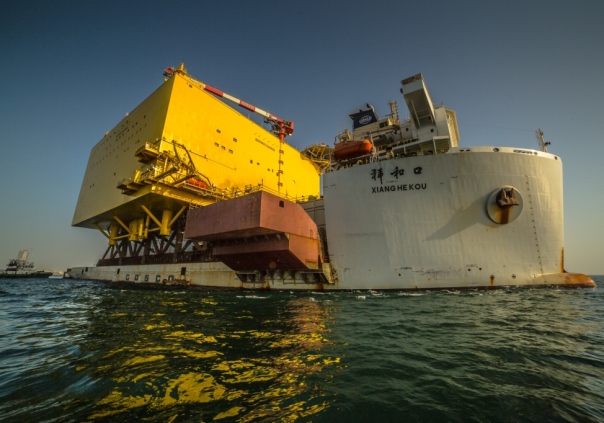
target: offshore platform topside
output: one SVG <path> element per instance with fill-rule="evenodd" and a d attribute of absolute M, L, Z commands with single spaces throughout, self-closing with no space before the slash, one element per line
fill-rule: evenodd
<path fill-rule="evenodd" d="M 168 68 L 164 73 L 164 83 L 123 119 L 97 143 L 91 151 L 73 219 L 72 226 L 98 229 L 108 240 L 108 247 L 96 266 L 120 266 L 225 261 L 237 268 L 237 251 L 228 257 L 227 243 L 256 242 L 256 250 L 262 250 L 262 245 L 279 243 L 282 236 L 291 239 L 298 231 L 311 245 L 294 261 L 283 258 L 287 265 L 269 261 L 266 265 L 274 271 L 321 268 L 318 227 L 307 229 L 310 217 L 296 214 L 302 220 L 295 220 L 293 228 L 250 227 L 250 222 L 255 220 L 259 224 L 268 220 L 259 218 L 260 213 L 293 213 L 283 206 L 320 198 L 321 160 L 315 160 L 286 143 L 283 138 L 293 133 L 294 124 L 192 78 L 181 65 L 177 68 Z M 199 227 L 185 237 L 186 217 L 191 210 L 243 196 L 250 199 L 240 212 L 230 216 L 228 232 L 223 238 L 213 230 L 206 234 L 199 232 Z M 224 98 L 265 119 L 271 130 L 266 129 L 216 97 Z M 213 256 L 211 245 L 219 243 L 223 254 L 220 261 Z M 246 195 L 256 192 L 267 193 L 259 197 Z M 233 269 L 250 272 L 255 269 Z M 269 205 L 276 202 L 277 209 Z"/>

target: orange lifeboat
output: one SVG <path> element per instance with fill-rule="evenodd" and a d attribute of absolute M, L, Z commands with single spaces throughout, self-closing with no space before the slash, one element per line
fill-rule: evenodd
<path fill-rule="evenodd" d="M 187 183 L 196 187 L 204 189 L 208 188 L 208 185 L 205 183 L 201 181 L 196 180 L 196 179 L 191 178 L 186 181 Z"/>
<path fill-rule="evenodd" d="M 365 155 L 371 152 L 373 146 L 370 140 L 364 139 L 365 140 L 360 140 L 342 141 L 335 144 L 334 153 L 334 158 L 339 161 L 340 160 L 346 160 L 351 159 Z"/>

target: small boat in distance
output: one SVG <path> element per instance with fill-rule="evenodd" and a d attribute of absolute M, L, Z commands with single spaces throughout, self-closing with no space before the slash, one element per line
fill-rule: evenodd
<path fill-rule="evenodd" d="M 0 274 L 0 278 L 43 278 L 48 276 L 52 273 L 42 270 L 36 270 L 35 266 L 33 262 L 28 261 L 30 250 L 24 249 L 26 250 L 20 250 L 16 259 L 10 259 L 4 271 Z"/>

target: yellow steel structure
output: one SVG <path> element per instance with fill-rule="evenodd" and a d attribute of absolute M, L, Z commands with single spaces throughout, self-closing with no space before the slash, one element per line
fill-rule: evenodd
<path fill-rule="evenodd" d="M 236 110 L 203 89 L 202 84 L 188 76 L 182 65 L 173 77 L 167 80 L 100 140 L 92 149 L 72 222 L 72 226 L 98 228 L 108 239 L 111 246 L 124 237 L 133 242 L 147 237 L 150 232 L 157 232 L 161 235 L 169 235 L 173 224 L 188 207 L 203 206 L 257 189 L 263 189 L 293 200 L 320 195 L 319 171 L 306 156 Z"/>

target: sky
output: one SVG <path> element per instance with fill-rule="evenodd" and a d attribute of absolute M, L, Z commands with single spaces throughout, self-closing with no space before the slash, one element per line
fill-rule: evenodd
<path fill-rule="evenodd" d="M 332 143 L 336 134 L 351 126 L 348 114 L 370 102 L 381 116 L 389 113 L 388 100 L 398 100 L 400 114 L 406 109 L 399 89 L 401 79 L 422 72 L 434 102 L 456 110 L 462 146 L 509 146 L 538 149 L 533 131 L 543 129 L 551 153 L 561 156 L 564 166 L 565 270 L 593 275 L 604 275 L 604 133 L 600 122 L 604 100 L 604 2 L 598 0 L 429 1 L 379 0 L 369 1 L 237 1 L 233 0 L 179 1 L 4 1 L 0 2 L 0 173 L 0 261 L 15 258 L 19 250 L 28 248 L 38 269 L 63 270 L 71 266 L 93 266 L 106 250 L 106 239 L 96 230 L 70 227 L 90 151 L 101 138 L 163 82 L 163 69 L 183 63 L 191 76 L 296 124 L 294 134 L 287 141 L 299 149 L 320 142 Z"/>

